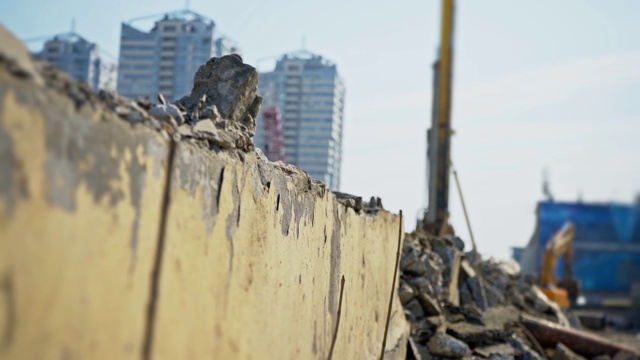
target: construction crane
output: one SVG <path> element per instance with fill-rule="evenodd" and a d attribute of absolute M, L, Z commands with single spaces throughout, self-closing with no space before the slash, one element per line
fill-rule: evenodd
<path fill-rule="evenodd" d="M 571 222 L 566 222 L 553 236 L 551 240 L 546 244 L 542 262 L 542 267 L 539 282 L 542 292 L 551 300 L 555 302 L 562 308 L 569 308 L 572 302 L 577 296 L 579 285 L 573 278 L 572 257 L 573 259 L 573 246 L 575 231 L 575 225 Z M 564 268 L 563 279 L 559 281 L 554 276 L 558 260 L 562 255 L 564 258 Z"/>
<path fill-rule="evenodd" d="M 427 180 L 428 206 L 423 218 L 423 227 L 426 231 L 438 235 L 453 233 L 453 229 L 449 224 L 449 213 L 448 209 L 449 191 L 451 140 L 451 104 L 453 65 L 453 43 L 454 21 L 455 0 L 442 0 L 442 19 L 441 38 L 438 58 L 434 65 L 434 83 L 432 121 L 431 127 L 427 132 Z"/>

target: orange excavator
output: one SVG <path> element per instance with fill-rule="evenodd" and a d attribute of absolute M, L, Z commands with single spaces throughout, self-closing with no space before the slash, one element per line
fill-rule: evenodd
<path fill-rule="evenodd" d="M 539 279 L 539 283 L 542 291 L 550 300 L 555 302 L 562 308 L 569 308 L 577 297 L 579 290 L 579 283 L 573 279 L 572 257 L 573 259 L 573 246 L 575 231 L 575 225 L 571 222 L 566 222 L 559 231 L 554 234 L 552 238 L 547 244 L 544 251 L 541 274 Z M 563 279 L 559 280 L 554 275 L 558 260 L 560 256 L 564 256 L 564 270 Z"/>

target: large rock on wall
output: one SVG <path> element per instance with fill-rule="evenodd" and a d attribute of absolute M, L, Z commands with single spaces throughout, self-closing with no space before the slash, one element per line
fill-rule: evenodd
<path fill-rule="evenodd" d="M 327 359 L 340 307 L 340 323 L 333 355 L 335 359 L 377 358 L 380 354 L 393 278 L 400 218 L 383 210 L 374 215 L 343 206 L 332 193 L 294 167 L 270 163 L 252 151 L 219 148 L 183 138 L 165 125 L 153 128 L 142 122 L 130 123 L 122 120 L 124 112 L 115 111 L 84 87 L 38 63 L 31 63 L 23 47 L 5 30 L 0 28 L 0 267 L 0 359 L 57 358 L 125 359 L 236 358 L 268 359 L 279 358 Z M 394 295 L 386 358 L 404 358 L 408 328 L 398 299 Z M 136 107 L 136 119 L 145 118 L 144 110 Z M 340 300 L 341 278 L 345 279 L 342 304 Z"/>

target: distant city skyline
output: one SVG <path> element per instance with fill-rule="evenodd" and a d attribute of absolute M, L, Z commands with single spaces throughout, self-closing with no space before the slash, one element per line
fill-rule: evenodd
<path fill-rule="evenodd" d="M 79 80 L 88 83 L 95 91 L 103 89 L 110 90 L 115 90 L 117 73 L 116 64 L 111 62 L 101 54 L 98 44 L 90 41 L 75 32 L 58 34 L 53 35 L 45 39 L 40 49 L 32 53 L 35 57 L 48 62 L 64 72 Z"/>
<path fill-rule="evenodd" d="M 452 140 L 452 158 L 459 175 L 478 248 L 484 254 L 508 258 L 510 247 L 526 244 L 534 229 L 536 202 L 542 199 L 542 169 L 548 168 L 550 186 L 557 200 L 576 200 L 580 192 L 584 201 L 631 203 L 640 189 L 640 142 L 640 105 L 636 100 L 640 95 L 640 24 L 634 15 L 640 12 L 640 2 L 632 0 L 605 2 L 596 0 L 460 1 L 456 7 L 452 126 L 456 133 Z M 303 36 L 308 48 L 338 63 L 347 88 L 340 190 L 367 197 L 373 195 L 381 197 L 386 208 L 394 212 L 403 209 L 406 215 L 405 230 L 411 230 L 425 203 L 425 132 L 430 122 L 432 71 L 439 39 L 440 1 L 402 0 L 391 3 L 372 3 L 365 0 L 309 2 L 280 0 L 213 3 L 205 0 L 191 0 L 190 8 L 216 20 L 216 25 L 242 45 L 244 61 L 270 72 L 279 55 L 300 49 Z M 0 21 L 23 40 L 66 30 L 74 17 L 77 30 L 112 55 L 118 52 L 121 22 L 139 16 L 182 8 L 185 2 L 124 0 L 93 2 L 77 0 L 27 1 L 5 3 Z M 463 239 L 469 238 L 457 193 L 453 190 L 449 200 L 452 224 Z"/>

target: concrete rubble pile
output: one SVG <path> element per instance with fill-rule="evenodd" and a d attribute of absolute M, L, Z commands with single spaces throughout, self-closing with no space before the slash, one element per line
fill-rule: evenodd
<path fill-rule="evenodd" d="M 78 109 L 89 104 L 96 111 L 99 104 L 105 105 L 123 119 L 133 124 L 144 124 L 175 138 L 197 142 L 212 148 L 227 149 L 236 149 L 246 152 L 255 150 L 252 139 L 255 133 L 256 124 L 255 120 L 263 99 L 257 95 L 258 72 L 251 65 L 244 64 L 239 55 L 229 55 L 221 58 L 212 58 L 195 73 L 193 92 L 172 104 L 167 102 L 162 95 L 158 95 L 158 104 L 147 98 L 127 99 L 114 92 L 103 90 L 96 94 L 87 84 L 76 80 L 47 63 L 24 58 L 22 61 L 5 56 L 0 57 L 0 62 L 4 62 L 14 75 L 33 78 L 51 88 L 70 97 Z"/>
<path fill-rule="evenodd" d="M 157 96 L 159 103 L 155 104 L 148 99 L 128 100 L 112 92 L 101 91 L 98 97 L 122 117 L 131 123 L 150 122 L 155 128 L 162 128 L 170 134 L 184 139 L 205 142 L 210 146 L 222 149 L 238 149 L 246 152 L 254 149 L 252 138 L 255 133 L 256 124 L 255 120 L 263 99 L 256 95 L 258 78 L 255 68 L 243 63 L 241 57 L 235 54 L 217 58 L 212 58 L 198 69 L 194 77 L 194 86 L 191 94 L 184 97 L 173 104 L 168 103 L 161 95 Z"/>
<path fill-rule="evenodd" d="M 173 103 L 168 103 L 161 93 L 157 95 L 157 102 L 147 98 L 128 99 L 114 91 L 101 90 L 96 93 L 87 83 L 77 80 L 48 63 L 32 57 L 21 43 L 9 32 L 0 25 L 0 66 L 4 67 L 15 77 L 32 81 L 36 84 L 45 86 L 71 99 L 78 111 L 87 111 L 95 114 L 114 113 L 123 120 L 135 126 L 146 126 L 175 141 L 186 141 L 213 151 L 228 150 L 237 150 L 236 154 L 242 157 L 244 153 L 255 152 L 262 163 L 270 163 L 278 170 L 289 175 L 295 174 L 301 175 L 307 189 L 313 188 L 321 192 L 326 191 L 326 183 L 310 178 L 308 174 L 295 166 L 278 161 L 271 163 L 262 152 L 254 146 L 253 137 L 256 132 L 256 121 L 263 99 L 257 95 L 258 73 L 254 67 L 243 62 L 242 58 L 236 54 L 227 55 L 220 58 L 212 57 L 198 69 L 194 76 L 192 92 Z M 383 209 L 378 198 L 375 204 L 368 208 L 367 213 L 376 213 L 378 209 Z M 340 201 L 347 206 L 351 205 L 350 200 Z"/>
<path fill-rule="evenodd" d="M 533 335 L 522 325 L 521 318 L 524 314 L 565 327 L 570 327 L 568 320 L 556 304 L 549 301 L 535 284 L 535 276 L 521 276 L 518 264 L 491 260 L 483 261 L 472 251 L 464 253 L 464 243 L 460 238 L 449 235 L 438 237 L 417 230 L 406 236 L 401 254 L 399 296 L 405 310 L 405 316 L 412 323 L 409 354 L 416 359 L 459 358 L 518 359 L 545 359 L 548 352 L 556 354 L 554 358 L 585 359 L 577 354 L 567 357 L 572 350 L 560 343 L 553 349 L 543 349 Z"/>
<path fill-rule="evenodd" d="M 384 209 L 381 198 L 377 197 L 371 197 L 368 202 L 363 200 L 362 197 L 345 193 L 334 191 L 334 194 L 339 202 L 345 206 L 353 209 L 357 213 L 363 212 L 367 214 L 371 214 L 375 215 L 379 211 Z"/>

